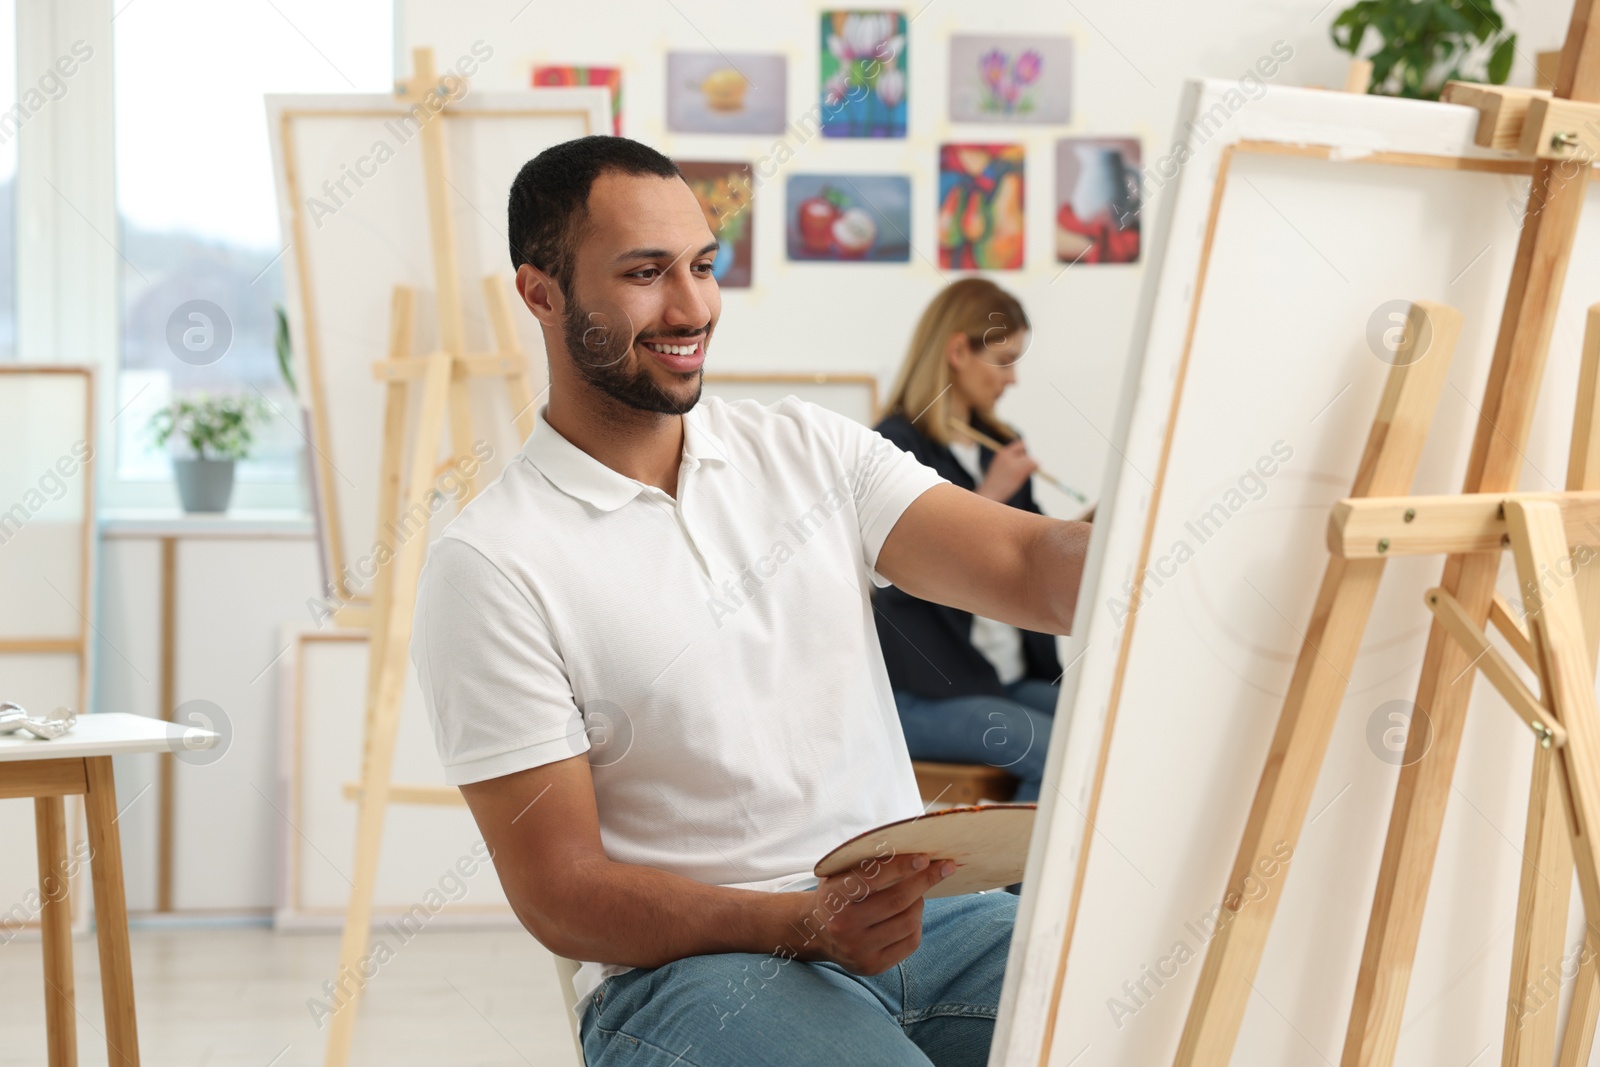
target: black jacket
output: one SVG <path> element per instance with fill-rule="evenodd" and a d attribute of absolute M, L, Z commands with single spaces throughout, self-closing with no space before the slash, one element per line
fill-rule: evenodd
<path fill-rule="evenodd" d="M 875 618 L 891 686 L 936 699 L 981 695 L 1005 696 L 1005 690 L 992 664 L 971 642 L 972 613 L 919 599 L 891 585 L 874 591 Z M 875 430 L 956 485 L 974 491 L 977 484 L 949 448 L 921 433 L 904 415 L 890 415 L 877 425 Z M 1054 635 L 1021 630 L 1026 677 L 1055 683 L 1061 674 Z M 1033 498 L 1030 478 L 1007 503 L 1027 511 L 1043 514 Z M 971 424 L 993 438 L 1002 436 L 975 414 Z M 994 452 L 979 445 L 980 469 L 987 471 Z"/>

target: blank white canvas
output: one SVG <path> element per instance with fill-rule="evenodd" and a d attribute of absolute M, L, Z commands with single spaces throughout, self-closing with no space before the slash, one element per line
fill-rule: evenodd
<path fill-rule="evenodd" d="M 311 632 L 285 627 L 284 644 L 294 646 L 279 664 L 281 692 L 279 731 L 283 799 L 293 807 L 279 834 L 284 858 L 275 923 L 281 928 L 342 925 L 353 878 L 358 804 L 342 795 L 345 783 L 361 780 L 367 657 L 367 641 L 318 639 L 351 631 Z M 380 919 L 429 905 L 429 891 L 438 891 L 450 902 L 433 917 L 446 921 L 471 919 L 516 924 L 493 867 L 482 863 L 471 877 L 461 878 L 457 863 L 465 859 L 469 871 L 480 856 L 482 836 L 466 806 L 392 804 L 387 812 L 373 903 Z M 415 672 L 407 671 L 391 781 L 396 784 L 443 786 L 444 779 Z"/>

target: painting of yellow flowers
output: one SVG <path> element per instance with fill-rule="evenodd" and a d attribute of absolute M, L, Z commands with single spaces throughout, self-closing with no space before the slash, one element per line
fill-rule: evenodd
<path fill-rule="evenodd" d="M 753 216 L 752 212 L 753 172 L 750 163 L 694 161 L 678 160 L 677 164 L 685 180 L 697 197 L 709 227 L 719 242 L 719 248 L 712 265 L 712 273 L 721 288 L 746 288 L 752 285 Z"/>

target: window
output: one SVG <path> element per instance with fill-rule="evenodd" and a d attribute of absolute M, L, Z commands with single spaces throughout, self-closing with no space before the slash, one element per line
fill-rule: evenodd
<path fill-rule="evenodd" d="M 114 0 L 117 200 L 121 231 L 121 358 L 117 394 L 115 503 L 149 505 L 171 500 L 168 452 L 151 444 L 146 429 L 150 415 L 176 395 L 197 391 L 246 395 L 271 405 L 250 458 L 237 467 L 234 504 L 243 507 L 298 507 L 304 430 L 298 404 L 280 370 L 276 349 L 276 309 L 284 304 L 281 241 L 263 95 L 284 92 L 389 92 L 393 85 L 393 18 L 390 0 L 253 0 L 247 3 L 218 3 L 213 0 Z"/>

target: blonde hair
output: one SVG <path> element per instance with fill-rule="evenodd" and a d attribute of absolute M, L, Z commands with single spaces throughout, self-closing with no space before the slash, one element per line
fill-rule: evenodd
<path fill-rule="evenodd" d="M 1002 342 L 1011 332 L 1031 329 L 1029 322 L 1018 298 L 987 279 L 970 276 L 952 283 L 935 296 L 921 315 L 880 417 L 901 414 L 927 436 L 944 445 L 950 444 L 948 392 L 951 387 L 951 367 L 945 353 L 951 336 L 961 334 L 975 351 L 989 345 L 998 334 Z M 973 409 L 986 422 L 1009 435 L 1009 429 L 988 409 Z"/>

